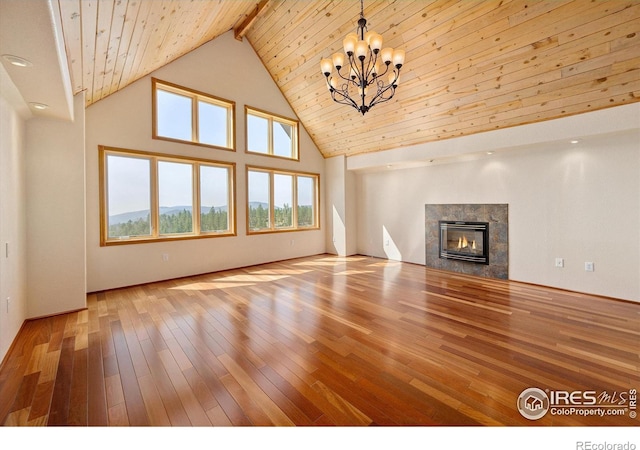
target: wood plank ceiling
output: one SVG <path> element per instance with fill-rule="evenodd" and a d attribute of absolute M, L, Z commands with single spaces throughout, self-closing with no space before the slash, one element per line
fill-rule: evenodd
<path fill-rule="evenodd" d="M 364 6 L 369 28 L 383 35 L 385 46 L 404 49 L 407 55 L 396 96 L 388 103 L 377 105 L 363 117 L 354 109 L 331 101 L 318 61 L 341 50 L 343 36 L 355 30 L 361 3 L 353 0 L 270 0 L 247 29 L 245 35 L 325 157 L 379 151 L 524 124 L 640 101 L 640 0 L 367 0 Z M 88 106 L 245 21 L 256 9 L 258 0 L 58 0 L 75 93 L 86 89 Z"/>

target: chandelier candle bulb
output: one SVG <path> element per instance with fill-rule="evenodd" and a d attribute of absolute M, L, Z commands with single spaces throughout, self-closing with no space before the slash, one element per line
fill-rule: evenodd
<path fill-rule="evenodd" d="M 393 63 L 396 68 L 401 68 L 404 63 L 405 55 L 405 51 L 403 50 L 397 49 L 393 51 Z"/>
<path fill-rule="evenodd" d="M 339 70 L 344 66 L 345 56 L 343 53 L 336 53 L 332 55 L 333 64 L 337 70 Z"/>
<path fill-rule="evenodd" d="M 363 60 L 366 58 L 368 52 L 368 48 L 369 48 L 367 44 L 364 40 L 361 40 L 357 42 L 355 52 L 358 59 Z"/>
<path fill-rule="evenodd" d="M 358 40 L 358 37 L 356 33 L 351 33 L 347 35 L 343 41 L 344 52 L 348 55 L 349 55 L 353 54 Z"/>
<path fill-rule="evenodd" d="M 372 37 L 371 38 L 370 44 L 371 50 L 375 53 L 379 52 L 382 47 L 383 37 L 379 34 L 374 32 Z"/>
<path fill-rule="evenodd" d="M 368 46 L 370 46 L 372 37 L 375 33 L 374 31 L 367 31 L 364 35 L 364 39 L 366 42 Z"/>
<path fill-rule="evenodd" d="M 380 53 L 382 61 L 386 64 L 390 64 L 393 58 L 393 54 L 394 52 L 393 48 L 386 47 Z"/>
<path fill-rule="evenodd" d="M 330 75 L 332 71 L 333 65 L 332 60 L 328 59 L 329 58 L 325 58 L 321 60 L 321 69 L 323 73 L 326 76 Z"/>

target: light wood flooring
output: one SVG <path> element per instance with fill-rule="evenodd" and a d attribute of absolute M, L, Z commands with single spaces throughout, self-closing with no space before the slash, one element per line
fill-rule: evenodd
<path fill-rule="evenodd" d="M 348 257 L 317 256 L 90 294 L 87 310 L 26 322 L 0 369 L 0 423 L 7 425 L 173 426 L 288 425 L 639 425 L 627 412 L 622 416 L 587 417 L 551 415 L 533 422 L 521 416 L 516 407 L 518 396 L 527 388 L 621 394 L 640 387 L 640 304 L 511 282 L 477 278 L 431 270 L 422 266 L 359 256 Z"/>

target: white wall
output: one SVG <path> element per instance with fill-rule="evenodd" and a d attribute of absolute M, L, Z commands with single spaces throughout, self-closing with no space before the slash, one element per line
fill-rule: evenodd
<path fill-rule="evenodd" d="M 85 219 L 84 94 L 78 94 L 74 99 L 74 122 L 48 118 L 33 118 L 27 124 L 27 237 L 28 317 L 38 317 L 86 308 Z"/>
<path fill-rule="evenodd" d="M 330 158 L 325 161 L 325 202 L 327 214 L 324 224 L 326 228 L 327 252 L 343 256 L 355 254 L 357 250 L 357 231 L 356 226 L 357 222 L 355 188 L 355 173 L 347 171 L 345 155 Z"/>
<path fill-rule="evenodd" d="M 428 203 L 509 203 L 510 279 L 630 300 L 640 301 L 640 131 L 636 130 L 587 137 L 574 146 L 567 141 L 507 150 L 473 160 L 402 169 L 383 169 L 371 172 L 358 171 L 358 216 L 365 219 L 358 221 L 358 253 L 425 264 L 424 205 Z M 595 272 L 585 272 L 583 264 L 588 261 L 595 263 Z M 554 266 L 555 257 L 564 257 L 565 267 L 561 269 Z M 445 147 L 447 141 L 438 144 Z"/>
<path fill-rule="evenodd" d="M 26 196 L 25 181 L 26 176 L 25 165 L 25 123 L 29 115 L 28 110 L 2 66 L 0 66 L 0 362 L 3 359 L 22 324 L 27 317 L 26 246 L 26 221 L 25 200 Z"/>
<path fill-rule="evenodd" d="M 246 236 L 246 192 L 245 170 L 246 164 L 317 173 L 321 174 L 321 187 L 323 186 L 324 160 L 302 126 L 300 128 L 300 162 L 245 153 L 244 104 L 287 117 L 296 118 L 293 112 L 248 42 L 238 42 L 231 31 L 199 48 L 118 92 L 90 106 L 86 111 L 87 229 L 88 292 L 136 284 L 321 253 L 325 251 L 324 230 L 279 233 Z M 99 214 L 98 149 L 99 145 L 236 162 L 237 236 L 218 238 L 99 247 Z M 236 102 L 236 152 L 215 149 L 151 139 L 152 127 L 151 101 L 152 97 L 151 76 Z M 169 261 L 163 261 L 162 257 L 165 253 L 169 255 Z M 321 222 L 324 221 L 324 208 L 321 208 Z"/>

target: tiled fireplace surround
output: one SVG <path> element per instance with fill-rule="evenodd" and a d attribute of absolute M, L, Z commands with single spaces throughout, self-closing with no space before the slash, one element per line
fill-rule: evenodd
<path fill-rule="evenodd" d="M 508 279 L 508 204 L 426 204 L 425 209 L 426 266 L 432 268 L 491 278 Z M 488 265 L 439 258 L 439 224 L 441 220 L 452 221 L 489 222 L 489 261 Z"/>

